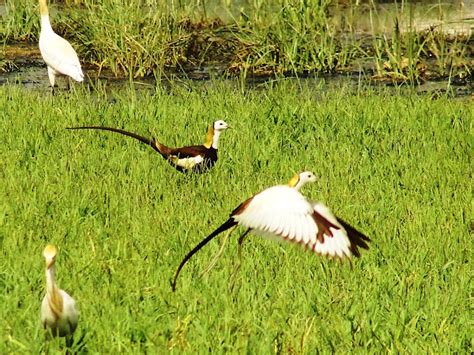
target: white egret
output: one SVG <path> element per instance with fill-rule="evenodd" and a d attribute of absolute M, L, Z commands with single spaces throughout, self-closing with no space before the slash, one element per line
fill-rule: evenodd
<path fill-rule="evenodd" d="M 44 328 L 54 336 L 66 337 L 66 345 L 71 346 L 73 340 L 72 336 L 77 326 L 79 313 L 76 308 L 76 304 L 73 298 L 67 293 L 57 287 L 55 280 L 55 265 L 57 250 L 55 246 L 51 245 L 47 245 L 43 253 L 46 263 L 46 294 L 43 299 L 41 307 L 41 321 Z"/>
<path fill-rule="evenodd" d="M 52 90 L 54 90 L 56 76 L 68 76 L 75 80 L 75 81 L 82 82 L 84 77 L 77 54 L 69 42 L 55 33 L 52 28 L 50 22 L 48 9 L 46 0 L 39 0 L 41 20 L 41 29 L 39 43 L 40 52 L 48 68 L 48 75 Z"/>

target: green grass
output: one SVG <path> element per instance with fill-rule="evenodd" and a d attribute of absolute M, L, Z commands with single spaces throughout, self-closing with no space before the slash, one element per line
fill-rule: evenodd
<path fill-rule="evenodd" d="M 90 92 L 80 86 L 52 97 L 45 91 L 29 91 L 16 86 L 0 87 L 0 305 L 0 353 L 38 352 L 45 347 L 38 314 L 44 291 L 44 263 L 41 252 L 48 242 L 60 246 L 57 268 L 59 285 L 76 297 L 81 313 L 77 334 L 90 352 L 206 352 L 259 353 L 282 352 L 397 352 L 422 353 L 473 352 L 469 303 L 472 282 L 471 187 L 473 102 L 392 92 L 355 92 L 345 87 L 327 92 L 324 86 L 314 87 L 285 82 L 242 92 L 225 83 L 204 84 L 136 92 L 133 88 Z M 350 265 L 327 260 L 289 244 L 277 244 L 252 235 L 244 245 L 240 271 L 235 235 L 231 238 L 214 268 L 200 277 L 225 238 L 211 242 L 187 264 L 179 280 L 176 294 L 171 292 L 170 281 L 180 260 L 195 244 L 225 220 L 232 209 L 249 196 L 272 184 L 286 183 L 293 174 L 304 169 L 315 171 L 320 180 L 301 191 L 310 198 L 324 201 L 339 215 L 372 237 L 371 249 Z M 171 146 L 201 142 L 208 122 L 222 117 L 235 128 L 222 134 L 219 162 L 210 173 L 199 176 L 181 176 L 148 147 L 107 132 L 67 131 L 64 127 L 87 124 L 101 124 L 124 128 L 143 134 L 152 133 Z M 52 341 L 50 350 L 61 350 L 61 341 Z"/>

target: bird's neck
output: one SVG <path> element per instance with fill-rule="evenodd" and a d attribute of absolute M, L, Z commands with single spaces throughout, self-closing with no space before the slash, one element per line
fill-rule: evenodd
<path fill-rule="evenodd" d="M 41 23 L 41 27 L 42 31 L 47 30 L 51 30 L 52 32 L 52 29 L 49 18 L 49 14 L 46 0 L 39 0 L 40 7 Z"/>
<path fill-rule="evenodd" d="M 219 138 L 221 131 L 214 130 L 213 126 L 209 126 L 206 137 L 206 142 L 205 140 L 204 146 L 209 149 L 212 147 L 213 148 L 217 150 L 218 148 L 218 144 Z"/>
<path fill-rule="evenodd" d="M 54 314 L 59 317 L 62 312 L 63 308 L 63 300 L 60 293 L 58 288 L 55 282 L 55 273 L 54 266 L 51 266 L 46 269 L 46 288 L 48 297 L 48 301 L 51 308 Z"/>
<path fill-rule="evenodd" d="M 293 188 L 298 191 L 304 183 L 302 182 L 299 176 L 300 175 L 296 175 L 289 181 L 288 186 Z"/>

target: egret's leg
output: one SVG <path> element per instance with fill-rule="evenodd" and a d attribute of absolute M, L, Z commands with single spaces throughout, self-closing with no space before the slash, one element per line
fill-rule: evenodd
<path fill-rule="evenodd" d="M 51 91 L 53 95 L 54 94 L 54 90 L 55 82 L 56 73 L 55 70 L 48 66 L 48 75 L 51 87 Z"/>
<path fill-rule="evenodd" d="M 66 338 L 66 347 L 70 348 L 70 346 L 71 348 L 74 342 L 73 335 L 71 334 L 72 335 L 67 335 Z"/>

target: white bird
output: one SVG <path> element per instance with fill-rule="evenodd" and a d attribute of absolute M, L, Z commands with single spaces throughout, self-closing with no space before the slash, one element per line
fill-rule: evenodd
<path fill-rule="evenodd" d="M 73 298 L 63 290 L 59 289 L 55 282 L 55 268 L 54 268 L 57 252 L 56 246 L 51 245 L 47 245 L 43 253 L 46 263 L 46 294 L 43 299 L 41 307 L 41 321 L 45 330 L 50 331 L 52 336 L 66 337 L 66 345 L 71 346 L 73 340 L 72 336 L 77 326 L 79 314 L 76 308 L 76 304 Z"/>
<path fill-rule="evenodd" d="M 234 226 L 240 225 L 248 229 L 240 238 L 239 244 L 250 231 L 272 239 L 291 241 L 302 245 L 318 254 L 341 258 L 354 256 L 359 257 L 360 253 L 358 247 L 368 249 L 369 238 L 336 216 L 322 203 L 309 200 L 298 191 L 305 183 L 317 181 L 315 175 L 311 172 L 303 172 L 293 177 L 287 185 L 279 185 L 268 188 L 248 199 L 237 207 L 231 214 L 228 220 L 203 240 L 187 254 L 177 269 L 172 285 L 173 290 L 175 290 L 178 276 L 185 263 L 201 248 L 217 235 Z"/>
<path fill-rule="evenodd" d="M 55 33 L 52 28 L 50 23 L 48 9 L 46 0 L 39 0 L 41 20 L 41 29 L 39 43 L 40 52 L 48 68 L 48 75 L 52 90 L 54 90 L 55 80 L 56 76 L 68 76 L 75 80 L 75 81 L 82 82 L 84 77 L 77 54 L 69 42 Z"/>

